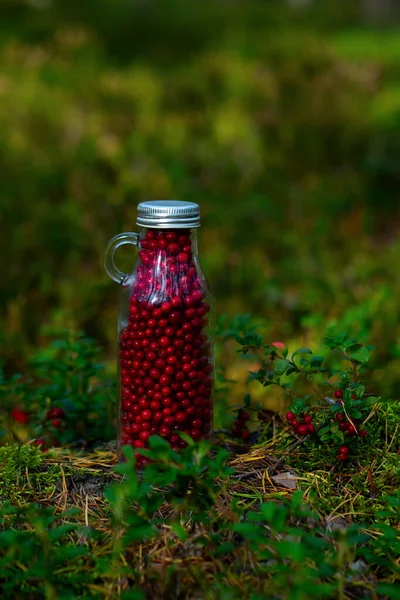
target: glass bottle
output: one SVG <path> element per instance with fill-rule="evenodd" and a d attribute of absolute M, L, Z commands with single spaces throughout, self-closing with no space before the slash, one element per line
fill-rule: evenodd
<path fill-rule="evenodd" d="M 118 324 L 119 346 L 119 388 L 117 445 L 119 456 L 121 447 L 127 443 L 135 448 L 147 448 L 150 435 L 157 434 L 166 439 L 175 451 L 184 448 L 186 443 L 178 434 L 183 431 L 195 441 L 210 438 L 212 426 L 212 402 L 214 359 L 214 328 L 215 320 L 214 299 L 198 262 L 197 229 L 200 225 L 200 209 L 196 203 L 177 201 L 147 201 L 138 205 L 137 224 L 141 229 L 139 233 L 130 232 L 117 235 L 110 241 L 106 251 L 105 268 L 110 277 L 121 285 Z M 132 244 L 138 247 L 138 257 L 132 273 L 127 275 L 117 269 L 114 262 L 115 251 L 123 244 Z M 137 454 L 137 466 L 141 467 L 145 459 Z"/>

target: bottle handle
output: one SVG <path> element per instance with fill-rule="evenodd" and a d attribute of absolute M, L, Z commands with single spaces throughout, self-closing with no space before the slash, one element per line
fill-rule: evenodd
<path fill-rule="evenodd" d="M 122 284 L 127 275 L 119 270 L 116 266 L 114 260 L 114 256 L 117 249 L 122 246 L 128 244 L 138 246 L 140 235 L 134 232 L 126 232 L 114 236 L 109 242 L 106 249 L 105 254 L 104 266 L 107 273 L 111 279 L 120 284 Z"/>

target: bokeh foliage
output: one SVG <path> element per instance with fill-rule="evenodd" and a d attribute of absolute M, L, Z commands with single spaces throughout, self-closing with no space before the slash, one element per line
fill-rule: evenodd
<path fill-rule="evenodd" d="M 110 348 L 115 347 L 116 289 L 103 272 L 102 257 L 107 240 L 116 233 L 135 228 L 135 206 L 141 199 L 180 198 L 201 202 L 203 218 L 200 240 L 202 264 L 217 293 L 219 313 L 249 312 L 265 318 L 269 338 L 314 342 L 331 326 L 350 331 L 376 345 L 376 364 L 390 364 L 380 393 L 397 393 L 399 385 L 394 374 L 400 356 L 398 316 L 400 246 L 397 235 L 400 132 L 399 53 L 395 30 L 373 30 L 360 22 L 357 2 L 332 3 L 300 9 L 281 2 L 177 2 L 156 3 L 119 0 L 31 2 L 18 0 L 5 2 L 0 27 L 0 97 L 1 317 L 0 330 L 1 360 L 10 372 L 22 366 L 40 340 L 40 325 L 49 322 L 82 329 Z M 121 259 L 127 269 L 134 257 L 127 255 Z"/>

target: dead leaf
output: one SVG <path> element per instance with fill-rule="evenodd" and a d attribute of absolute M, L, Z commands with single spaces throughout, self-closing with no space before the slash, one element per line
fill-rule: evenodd
<path fill-rule="evenodd" d="M 282 473 L 274 476 L 273 475 L 272 480 L 279 485 L 288 489 L 295 489 L 297 488 L 296 484 L 296 480 L 298 476 L 296 473 L 286 472 L 287 473 Z"/>

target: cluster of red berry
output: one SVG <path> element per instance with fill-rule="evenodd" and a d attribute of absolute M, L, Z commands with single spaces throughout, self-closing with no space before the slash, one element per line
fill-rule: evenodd
<path fill-rule="evenodd" d="M 308 414 L 304 414 L 300 420 L 296 419 L 296 416 L 291 412 L 286 413 L 286 419 L 290 424 L 295 433 L 300 436 L 304 436 L 313 434 L 316 430 L 314 425 L 312 422 L 312 416 Z"/>
<path fill-rule="evenodd" d="M 46 420 L 47 424 L 57 429 L 61 428 L 63 424 L 63 419 L 65 418 L 66 414 L 64 410 L 60 408 L 55 407 L 47 411 L 46 416 Z M 59 447 L 60 443 L 58 439 L 53 435 L 51 431 L 48 431 L 46 437 L 37 438 L 34 445 L 38 446 L 45 452 L 51 447 Z"/>
<path fill-rule="evenodd" d="M 208 437 L 211 432 L 212 408 L 211 404 L 212 384 L 212 348 L 206 332 L 209 306 L 205 301 L 205 285 L 198 273 L 193 260 L 190 232 L 186 230 L 174 231 L 148 230 L 141 244 L 140 256 L 142 264 L 136 269 L 131 290 L 128 325 L 120 332 L 121 420 L 121 444 L 131 444 L 134 448 L 146 448 L 149 436 L 156 433 L 167 439 L 174 449 L 184 448 L 185 443 L 178 435 L 178 431 L 183 431 L 195 440 Z M 137 463 L 143 463 L 143 457 L 137 456 Z"/>
<path fill-rule="evenodd" d="M 239 411 L 237 418 L 234 423 L 232 430 L 232 434 L 234 437 L 242 439 L 244 441 L 249 438 L 249 432 L 246 427 L 246 424 L 250 417 L 247 412 Z"/>
<path fill-rule="evenodd" d="M 357 435 L 362 438 L 366 438 L 368 434 L 365 429 L 360 429 L 358 421 L 352 418 L 351 422 L 347 419 L 346 415 L 341 412 L 338 412 L 335 417 L 336 420 L 339 424 L 339 429 L 344 432 L 348 436 L 355 436 Z M 338 459 L 343 461 L 348 459 L 349 448 L 346 446 L 341 446 L 338 451 Z M 343 397 L 343 392 L 341 389 L 337 389 L 334 394 L 336 399 L 341 400 Z M 356 399 L 356 395 L 351 395 L 352 399 Z"/>
<path fill-rule="evenodd" d="M 349 449 L 347 446 L 340 446 L 338 452 L 338 458 L 339 460 L 344 461 L 348 459 Z"/>
<path fill-rule="evenodd" d="M 58 429 L 62 427 L 64 418 L 67 415 L 63 409 L 55 407 L 47 411 L 45 421 L 42 425 L 44 429 L 51 429 L 51 427 Z M 56 447 L 60 446 L 59 440 L 52 435 L 51 431 L 48 431 L 46 437 L 41 437 L 35 440 L 35 445 L 39 447 L 44 451 L 47 451 L 49 447 L 53 446 Z M 29 413 L 19 407 L 15 407 L 11 412 L 12 419 L 22 424 L 28 424 L 30 420 Z"/>

